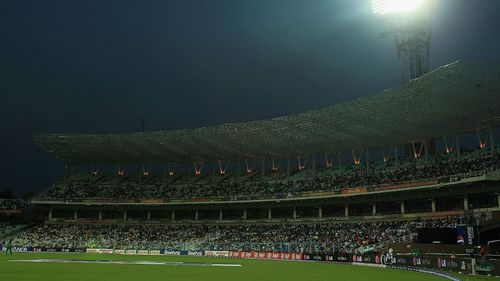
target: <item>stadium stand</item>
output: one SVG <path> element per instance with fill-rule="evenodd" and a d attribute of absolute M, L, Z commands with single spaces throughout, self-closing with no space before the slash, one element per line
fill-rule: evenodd
<path fill-rule="evenodd" d="M 188 184 L 182 181 L 178 182 L 174 180 L 166 183 L 163 178 L 169 176 L 156 176 L 151 174 L 146 177 L 132 177 L 124 175 L 76 175 L 63 180 L 39 195 L 39 199 L 50 200 L 114 199 L 223 199 L 234 200 L 244 198 L 264 198 L 268 197 L 279 198 L 298 196 L 305 193 L 316 192 L 327 192 L 340 193 L 341 189 L 363 187 L 367 188 L 379 186 L 419 182 L 423 182 L 453 176 L 470 177 L 484 174 L 497 170 L 500 166 L 500 157 L 483 150 L 463 154 L 461 158 L 457 159 L 446 154 L 427 158 L 425 164 L 414 159 L 410 158 L 403 160 L 396 166 L 394 159 L 379 163 L 375 163 L 368 169 L 363 165 L 354 165 L 347 167 L 340 171 L 335 169 L 326 169 L 318 171 L 313 177 L 308 169 L 302 170 L 289 177 L 282 176 L 278 179 L 268 177 L 248 180 L 236 176 L 228 177 L 223 181 L 218 179 L 214 183 L 208 180 L 204 183 Z"/>
<path fill-rule="evenodd" d="M 0 199 L 0 210 L 8 210 L 25 209 L 30 207 L 30 205 L 29 200 L 13 199 Z"/>
<path fill-rule="evenodd" d="M 393 242 L 402 238 L 409 241 L 416 235 L 416 231 L 421 228 L 428 228 L 455 227 L 456 221 L 450 218 L 438 220 L 373 222 L 332 223 L 312 224 L 264 224 L 242 225 L 136 225 L 100 225 L 48 224 L 30 229 L 15 237 L 14 244 L 18 246 L 65 248 L 96 248 L 153 250 L 166 249 L 170 251 L 189 250 L 197 251 L 214 250 L 284 252 L 294 252 L 298 253 L 309 252 L 326 252 L 331 253 L 337 251 L 352 253 L 359 247 L 382 242 Z"/>
<path fill-rule="evenodd" d="M 23 229 L 27 225 L 19 222 L 10 222 L 2 221 L 0 217 L 0 242 L 6 237 L 10 236 L 11 235 L 17 231 Z"/>
<path fill-rule="evenodd" d="M 9 200 L 0 200 L 0 210 L 30 210 L 34 224 L 21 230 L 26 223 L 5 223 L 3 236 L 11 236 L 17 249 L 29 251 L 83 251 L 103 249 L 107 252 L 130 250 L 138 254 L 139 250 L 156 251 L 224 251 L 270 253 L 301 253 L 301 258 L 316 253 L 327 255 L 341 252 L 349 255 L 386 250 L 389 244 L 400 244 L 402 249 L 416 242 L 418 235 L 428 229 L 451 233 L 451 243 L 455 243 L 458 227 L 467 228 L 469 246 L 479 242 L 479 237 L 472 234 L 480 227 L 500 222 L 500 165 L 499 148 L 494 141 L 494 129 L 500 125 L 500 68 L 487 65 L 456 62 L 378 95 L 365 97 L 354 101 L 300 114 L 266 120 L 186 130 L 125 134 L 49 134 L 36 136 L 35 141 L 50 153 L 65 161 L 65 177 L 26 204 Z M 460 134 L 476 135 L 479 143 L 469 150 L 461 143 Z M 108 170 L 91 169 L 99 164 L 108 165 Z M 161 173 L 145 166 L 162 165 Z M 178 164 L 195 170 L 173 169 Z M 85 172 L 75 172 L 78 165 L 85 166 Z M 210 163 L 212 170 L 202 169 L 204 163 Z M 373 156 L 381 149 L 382 157 Z M 298 160 L 292 168 L 291 158 Z"/>

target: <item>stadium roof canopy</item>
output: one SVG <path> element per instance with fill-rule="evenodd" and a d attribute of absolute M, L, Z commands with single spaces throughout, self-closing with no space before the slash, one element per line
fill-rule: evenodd
<path fill-rule="evenodd" d="M 73 163 L 168 163 L 172 162 L 185 163 L 196 161 L 281 158 L 348 151 L 352 149 L 385 147 L 465 132 L 470 132 L 478 129 L 498 126 L 500 122 L 500 66 L 494 65 L 468 63 L 459 61 L 439 68 L 417 79 L 375 95 L 367 96 L 345 103 L 341 103 L 318 110 L 278 118 L 242 123 L 235 123 L 203 128 L 153 132 L 118 134 L 46 134 L 36 136 L 35 141 L 57 157 Z"/>

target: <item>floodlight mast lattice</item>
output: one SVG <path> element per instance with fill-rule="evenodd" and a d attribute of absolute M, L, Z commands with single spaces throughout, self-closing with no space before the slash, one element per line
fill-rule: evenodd
<path fill-rule="evenodd" d="M 403 66 L 402 77 L 403 82 L 420 77 L 429 71 L 429 59 L 431 39 L 431 29 L 430 18 L 426 8 L 427 0 L 372 0 L 373 13 L 378 17 L 379 37 L 384 38 L 393 37 L 395 41 L 398 56 Z"/>

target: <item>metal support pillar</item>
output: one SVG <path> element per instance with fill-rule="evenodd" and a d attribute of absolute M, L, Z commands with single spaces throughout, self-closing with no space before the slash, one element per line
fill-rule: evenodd
<path fill-rule="evenodd" d="M 151 220 L 151 212 L 149 209 L 147 212 L 147 220 Z"/>
<path fill-rule="evenodd" d="M 342 170 L 342 161 L 341 152 L 336 153 L 338 154 L 338 168 L 341 173 Z"/>
<path fill-rule="evenodd" d="M 400 206 L 401 214 L 404 215 L 405 213 L 405 205 L 404 201 L 401 201 Z"/>
<path fill-rule="evenodd" d="M 102 210 L 99 210 L 98 216 L 98 220 L 101 221 L 103 219 L 103 215 Z"/>
<path fill-rule="evenodd" d="M 323 217 L 322 212 L 322 207 L 320 206 L 318 210 L 318 217 L 321 218 Z"/>
<path fill-rule="evenodd" d="M 370 163 L 369 150 L 366 150 L 366 167 L 367 173 L 369 172 L 370 168 Z"/>
<path fill-rule="evenodd" d="M 496 154 L 496 149 L 494 141 L 493 129 L 491 128 L 489 128 L 490 142 L 491 153 L 494 155 Z"/>
<path fill-rule="evenodd" d="M 78 219 L 78 214 L 77 210 L 74 210 L 73 219 L 76 220 Z"/>
<path fill-rule="evenodd" d="M 348 205 L 345 205 L 344 212 L 345 210 L 345 217 L 349 217 L 349 210 Z"/>
<path fill-rule="evenodd" d="M 139 176 L 139 177 L 142 181 L 142 168 L 141 170 L 142 164 L 137 163 L 137 167 L 136 171 Z"/>
<path fill-rule="evenodd" d="M 315 176 L 316 172 L 316 158 L 314 154 L 310 157 L 312 157 L 312 175 Z"/>
<path fill-rule="evenodd" d="M 429 140 L 425 139 L 427 140 L 424 140 L 424 160 L 426 165 L 428 164 L 429 154 Z"/>
<path fill-rule="evenodd" d="M 436 205 L 435 198 L 432 198 L 431 204 L 431 208 L 432 212 L 436 212 Z"/>
<path fill-rule="evenodd" d="M 244 209 L 243 212 L 243 220 L 245 220 L 246 222 L 247 218 L 247 209 Z"/>
<path fill-rule="evenodd" d="M 372 206 L 372 215 L 375 216 L 377 212 L 377 210 L 376 203 L 373 203 Z"/>
<path fill-rule="evenodd" d="M 198 210 L 195 210 L 195 221 L 198 221 L 199 215 Z"/>
<path fill-rule="evenodd" d="M 126 222 L 127 220 L 127 210 L 124 210 L 123 215 L 123 221 Z"/>
<path fill-rule="evenodd" d="M 174 221 L 175 221 L 176 217 L 175 219 L 175 210 L 172 210 L 171 216 L 171 220 Z"/>
<path fill-rule="evenodd" d="M 222 210 L 219 210 L 219 221 L 222 221 L 223 219 L 223 214 Z"/>
<path fill-rule="evenodd" d="M 263 158 L 262 161 L 262 168 L 261 175 L 263 179 L 265 175 L 265 158 Z"/>
<path fill-rule="evenodd" d="M 395 162 L 396 168 L 399 168 L 399 162 L 398 151 L 398 147 L 397 144 L 394 148 L 394 152 Z"/>
<path fill-rule="evenodd" d="M 297 214 L 295 206 L 293 209 L 293 219 L 296 219 L 297 218 Z"/>
<path fill-rule="evenodd" d="M 71 174 L 71 168 L 70 164 L 65 164 L 64 167 L 64 178 L 68 178 Z"/>
<path fill-rule="evenodd" d="M 268 219 L 271 220 L 272 218 L 272 210 L 270 209 L 268 209 Z"/>
<path fill-rule="evenodd" d="M 463 203 L 465 212 L 466 211 L 470 210 L 469 209 L 468 199 L 468 195 L 466 193 L 464 196 Z"/>

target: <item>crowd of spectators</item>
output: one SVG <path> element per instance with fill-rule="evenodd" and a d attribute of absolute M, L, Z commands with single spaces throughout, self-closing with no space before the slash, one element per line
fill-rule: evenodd
<path fill-rule="evenodd" d="M 13 194 L 11 190 L 0 190 L 0 211 L 5 210 L 7 210 L 26 209 L 30 207 L 30 204 L 28 198 L 31 197 L 31 194 L 23 194 L 22 199 L 16 199 Z"/>
<path fill-rule="evenodd" d="M 244 250 L 297 252 L 342 251 L 351 253 L 361 246 L 384 242 L 390 242 L 402 237 L 412 235 L 420 228 L 437 227 L 455 227 L 455 221 L 451 219 L 442 220 L 375 222 L 357 222 L 298 224 L 256 224 L 234 225 L 92 225 L 48 224 L 32 228 L 17 235 L 14 239 L 14 245 L 28 247 L 77 248 L 139 249 L 152 250 L 164 249 L 169 250 Z"/>
<path fill-rule="evenodd" d="M 111 181 L 96 182 L 91 180 L 75 181 L 61 181 L 41 194 L 40 198 L 69 200 L 88 199 L 126 199 L 130 200 L 151 199 L 181 200 L 196 199 L 209 199 L 224 198 L 230 200 L 252 197 L 290 197 L 309 192 L 338 192 L 342 189 L 357 187 L 369 187 L 421 181 L 462 174 L 484 172 L 496 169 L 500 166 L 500 156 L 488 153 L 465 155 L 458 160 L 453 157 L 430 157 L 423 166 L 421 162 L 409 160 L 401 161 L 396 165 L 394 161 L 389 161 L 381 166 L 374 165 L 370 168 L 354 166 L 339 172 L 333 172 L 327 169 L 314 174 L 301 177 L 290 177 L 278 180 L 262 181 L 251 181 L 231 180 L 205 184 L 166 184 L 153 180 L 145 182 L 127 181 Z"/>
<path fill-rule="evenodd" d="M 28 200 L 14 199 L 0 199 L 0 210 L 11 210 L 22 209 L 26 209 L 30 207 L 30 204 Z"/>
<path fill-rule="evenodd" d="M 24 226 L 23 224 L 11 222 L 6 222 L 0 221 L 0 242 L 1 244 L 1 240 L 7 236 L 14 231 Z"/>

